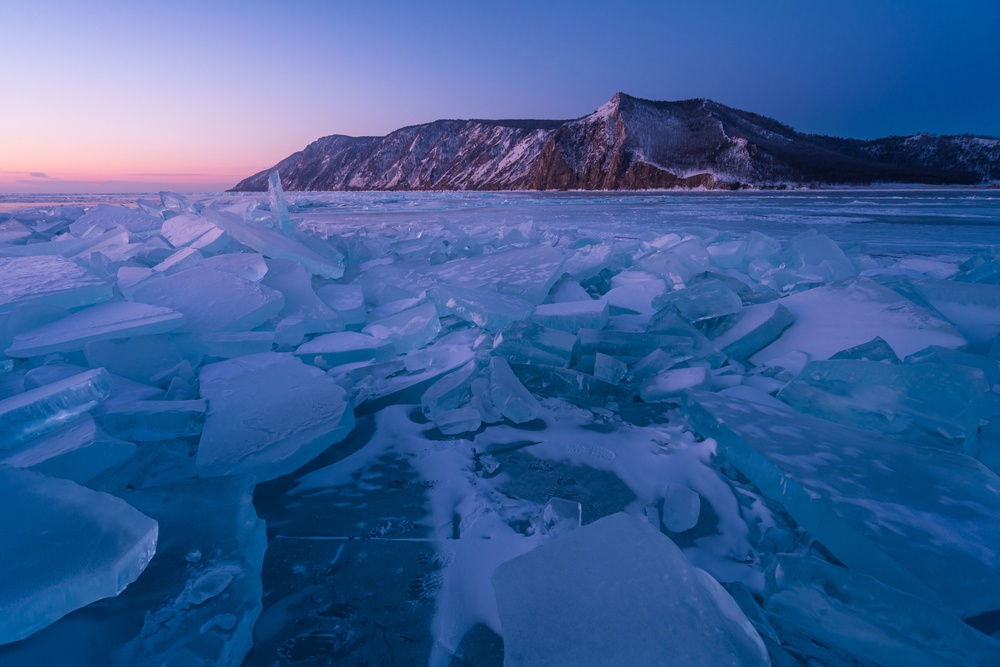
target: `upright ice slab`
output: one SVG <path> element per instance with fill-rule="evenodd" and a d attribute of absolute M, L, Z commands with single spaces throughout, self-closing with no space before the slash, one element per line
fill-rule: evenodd
<path fill-rule="evenodd" d="M 435 285 L 428 290 L 428 296 L 435 305 L 441 315 L 452 315 L 489 331 L 497 331 L 515 321 L 526 319 L 533 310 L 532 304 L 517 296 L 502 294 L 484 289 L 465 288 L 453 285 Z"/>
<path fill-rule="evenodd" d="M 290 218 L 284 193 L 281 184 L 279 172 L 275 171 L 268 176 L 268 192 L 270 204 L 271 215 L 277 229 L 287 237 L 291 238 L 294 229 Z"/>
<path fill-rule="evenodd" d="M 109 284 L 82 268 L 77 263 L 59 256 L 33 256 L 29 257 L 0 257 L 0 313 L 7 312 L 25 304 L 47 304 L 70 308 L 77 308 L 107 300 L 112 297 L 112 289 Z"/>
<path fill-rule="evenodd" d="M 13 343 L 4 353 L 13 357 L 30 357 L 59 352 L 82 350 L 88 342 L 94 341 L 164 333 L 178 329 L 185 324 L 184 315 L 171 309 L 141 303 L 111 302 L 97 305 L 72 314 L 67 317 L 15 336 Z"/>
<path fill-rule="evenodd" d="M 209 407 L 197 454 L 197 464 L 203 475 L 253 473 L 259 481 L 270 480 L 300 467 L 331 445 L 343 439 L 354 428 L 354 415 L 344 390 L 323 372 L 287 354 L 263 353 L 220 362 L 203 367 L 200 376 L 202 398 L 208 399 Z"/>
<path fill-rule="evenodd" d="M 654 665 L 734 665 L 763 667 L 770 664 L 763 643 L 730 595 L 710 576 L 690 564 L 677 546 L 652 526 L 624 514 L 616 514 L 561 535 L 498 567 L 493 577 L 502 628 L 505 666 Z"/>
<path fill-rule="evenodd" d="M 1000 664 L 1000 643 L 920 599 L 889 587 L 870 577 L 813 558 L 780 553 L 772 567 L 765 596 L 767 617 L 779 631 L 783 641 L 824 664 L 843 664 L 859 659 L 878 665 L 978 666 L 983 667 Z"/>
<path fill-rule="evenodd" d="M 720 395 L 692 392 L 683 408 L 686 418 L 700 433 L 718 440 L 718 452 L 767 495 L 784 506 L 800 525 L 848 567 L 910 593 L 963 618 L 1000 608 L 1000 588 L 980 584 L 993 578 L 1000 567 L 1000 479 L 972 458 L 936 449 L 922 447 L 812 417 Z"/>
<path fill-rule="evenodd" d="M 0 583 L 0 645 L 24 638 L 72 611 L 96 600 L 117 595 L 140 575 L 155 553 L 157 540 L 157 523 L 117 498 L 87 489 L 71 481 L 51 478 L 36 472 L 0 465 L 0 503 L 5 509 L 0 515 L 0 563 L 5 574 Z"/>
<path fill-rule="evenodd" d="M 96 369 L 74 375 L 21 393 L 0 401 L 0 449 L 9 448 L 55 430 L 82 414 L 91 410 L 109 396 L 111 389 L 111 376 L 103 369 Z"/>

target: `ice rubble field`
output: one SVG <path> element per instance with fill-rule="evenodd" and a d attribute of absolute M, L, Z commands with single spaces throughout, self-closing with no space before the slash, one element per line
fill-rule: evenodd
<path fill-rule="evenodd" d="M 362 195 L 286 197 L 273 182 L 269 198 L 221 197 L 196 201 L 169 193 L 133 206 L 41 206 L 0 213 L 0 532 L 0 664 L 21 665 L 393 665 L 1000 665 L 1000 270 L 998 204 L 980 196 L 964 221 L 947 214 L 958 198 L 928 204 L 920 193 L 808 210 L 817 198 L 792 198 L 781 221 L 753 232 L 755 200 L 579 199 L 521 198 L 517 215 L 507 215 L 504 195 L 365 196 L 385 210 L 365 210 Z M 889 230 L 868 247 L 802 229 L 802 218 L 846 234 L 872 210 Z"/>

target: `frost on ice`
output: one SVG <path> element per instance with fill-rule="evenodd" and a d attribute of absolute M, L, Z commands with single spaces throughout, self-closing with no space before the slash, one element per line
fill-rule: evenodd
<path fill-rule="evenodd" d="M 1000 567 L 1000 331 L 997 252 L 981 241 L 994 227 L 976 226 L 976 243 L 949 252 L 914 246 L 877 251 L 833 240 L 850 225 L 803 233 L 786 219 L 752 231 L 727 201 L 613 197 L 603 200 L 504 194 L 285 195 L 275 174 L 266 197 L 190 199 L 169 193 L 131 205 L 45 207 L 0 213 L 0 479 L 7 509 L 0 554 L 11 577 L 0 577 L 0 662 L 14 664 L 327 664 L 853 664 L 995 664 L 1000 649 L 996 573 Z M 738 200 L 738 204 L 793 210 L 801 198 Z"/>

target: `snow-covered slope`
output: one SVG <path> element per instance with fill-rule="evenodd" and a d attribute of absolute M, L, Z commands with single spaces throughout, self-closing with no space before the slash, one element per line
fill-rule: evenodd
<path fill-rule="evenodd" d="M 775 120 L 701 99 L 672 102 L 647 101 L 619 93 L 591 114 L 573 121 L 515 120 L 444 120 L 403 128 L 383 137 L 349 137 L 337 135 L 322 138 L 274 166 L 239 182 L 233 191 L 261 191 L 267 188 L 267 174 L 277 169 L 286 190 L 430 190 L 581 189 L 600 190 L 684 187 L 732 188 L 747 184 L 759 186 L 804 183 L 855 183 L 890 182 L 972 184 L 1000 179 L 1000 139 L 968 136 L 915 135 L 867 141 L 801 134 Z"/>

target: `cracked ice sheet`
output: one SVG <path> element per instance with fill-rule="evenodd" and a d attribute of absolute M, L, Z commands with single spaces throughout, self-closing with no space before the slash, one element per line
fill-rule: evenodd
<path fill-rule="evenodd" d="M 710 439 L 697 444 L 691 434 L 671 426 L 641 427 L 603 419 L 557 399 L 547 399 L 543 430 L 530 430 L 504 425 L 489 428 L 474 438 L 431 439 L 423 435 L 437 430 L 430 423 L 421 428 L 409 416 L 416 406 L 394 405 L 376 413 L 376 433 L 363 448 L 332 465 L 302 476 L 292 494 L 321 494 L 334 487 L 357 484 L 359 475 L 389 451 L 403 455 L 425 480 L 429 482 L 427 524 L 437 549 L 446 563 L 432 628 L 435 646 L 430 665 L 447 664 L 468 630 L 481 623 L 500 635 L 501 631 L 491 579 L 496 567 L 547 539 L 538 532 L 528 536 L 515 531 L 511 523 L 531 521 L 541 512 L 542 504 L 511 497 L 503 491 L 510 479 L 505 472 L 488 479 L 476 473 L 476 452 L 483 453 L 489 448 L 527 440 L 536 442 L 525 451 L 535 457 L 579 465 L 616 474 L 638 497 L 628 511 L 642 517 L 645 504 L 662 497 L 669 483 L 681 483 L 700 493 L 719 515 L 718 533 L 698 539 L 683 551 L 692 563 L 724 581 L 740 581 L 755 590 L 762 590 L 764 576 L 758 564 L 736 563 L 733 558 L 751 553 L 747 529 L 731 488 L 707 463 L 715 444 Z M 460 539 L 454 539 L 456 514 Z M 615 431 L 609 438 L 607 427 Z"/>
<path fill-rule="evenodd" d="M 750 357 L 750 363 L 761 365 L 795 351 L 807 353 L 810 359 L 827 359 L 837 352 L 869 341 L 876 336 L 882 337 L 901 358 L 933 344 L 953 349 L 965 345 L 967 341 L 954 326 L 895 292 L 866 278 L 825 285 L 786 297 L 777 302 L 790 311 L 795 321 L 777 340 Z"/>

